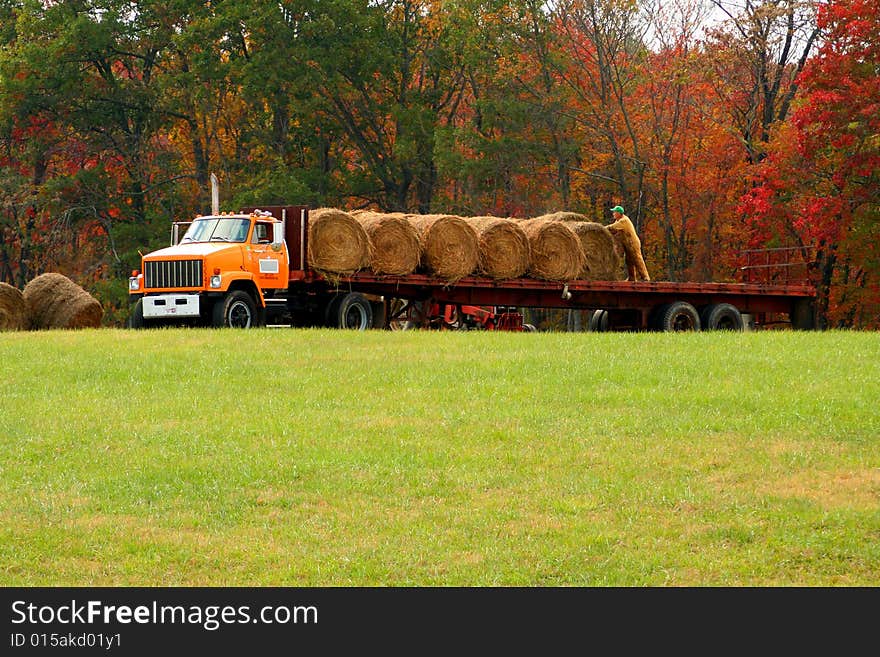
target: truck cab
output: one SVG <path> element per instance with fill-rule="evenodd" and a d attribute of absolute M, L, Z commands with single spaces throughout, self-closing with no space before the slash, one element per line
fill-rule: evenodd
<path fill-rule="evenodd" d="M 284 221 L 260 210 L 238 213 L 222 213 L 200 216 L 185 224 L 174 224 L 171 246 L 142 256 L 141 270 L 133 271 L 129 281 L 129 295 L 133 302 L 129 325 L 134 328 L 157 325 L 171 321 L 223 327 L 249 328 L 265 323 L 266 299 L 287 288 L 289 276 L 289 258 L 284 235 Z"/>

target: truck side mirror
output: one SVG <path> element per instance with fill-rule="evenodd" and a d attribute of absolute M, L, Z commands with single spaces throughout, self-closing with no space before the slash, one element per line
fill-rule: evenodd
<path fill-rule="evenodd" d="M 285 223 L 281 221 L 272 224 L 273 233 L 271 246 L 273 250 L 280 252 L 284 238 L 285 227 Z"/>

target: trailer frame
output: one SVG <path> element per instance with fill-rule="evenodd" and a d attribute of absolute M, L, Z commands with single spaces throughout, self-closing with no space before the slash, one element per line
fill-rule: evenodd
<path fill-rule="evenodd" d="M 469 276 L 453 281 L 422 273 L 403 275 L 382 275 L 364 271 L 343 275 L 327 275 L 308 267 L 308 206 L 270 206 L 261 208 L 285 222 L 285 233 L 290 261 L 288 296 L 299 298 L 287 304 L 302 304 L 303 298 L 325 298 L 347 293 L 369 295 L 382 301 L 385 327 L 391 322 L 392 299 L 407 300 L 410 310 L 431 303 L 448 304 L 456 306 L 489 306 L 606 311 L 603 321 L 596 324 L 599 330 L 656 330 L 658 311 L 676 303 L 689 304 L 699 311 L 720 304 L 731 304 L 741 313 L 751 316 L 755 328 L 786 323 L 797 329 L 813 329 L 816 288 L 808 281 L 809 263 L 801 262 L 805 275 L 801 280 L 792 279 L 793 268 L 790 263 L 772 261 L 776 254 L 794 249 L 772 249 L 763 256 L 761 250 L 748 250 L 746 264 L 739 270 L 753 282 L 595 281 L 584 280 L 554 281 L 526 278 L 498 280 L 479 276 Z M 417 325 L 428 326 L 427 317 L 409 317 Z M 782 283 L 771 280 L 779 268 L 785 273 Z"/>

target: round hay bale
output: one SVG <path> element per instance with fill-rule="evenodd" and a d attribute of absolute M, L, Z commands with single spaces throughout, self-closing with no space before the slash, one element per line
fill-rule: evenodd
<path fill-rule="evenodd" d="M 488 216 L 468 217 L 467 222 L 476 230 L 478 237 L 479 258 L 478 263 L 479 270 L 482 274 L 497 279 L 517 278 L 523 276 L 528 270 L 530 262 L 530 246 L 528 238 L 522 228 L 516 221 L 505 218 Z"/>
<path fill-rule="evenodd" d="M 30 327 L 36 329 L 75 329 L 100 327 L 103 314 L 103 307 L 92 295 L 64 275 L 57 273 L 44 273 L 31 280 L 25 287 L 23 292 L 28 314 Z"/>
<path fill-rule="evenodd" d="M 536 218 L 558 221 L 565 221 L 570 222 L 574 221 L 579 222 L 587 222 L 591 221 L 587 216 L 582 214 L 568 211 L 560 211 L 539 216 Z"/>
<path fill-rule="evenodd" d="M 585 257 L 579 238 L 566 222 L 539 217 L 531 219 L 526 219 L 519 222 L 530 242 L 531 254 L 529 273 L 532 277 L 548 280 L 573 280 L 580 276 L 584 267 Z"/>
<path fill-rule="evenodd" d="M 416 229 L 419 235 L 421 251 L 421 265 L 430 273 L 450 281 L 454 281 L 473 273 L 478 266 L 479 256 L 478 237 L 475 229 L 469 225 L 464 218 L 452 215 L 407 215 L 407 219 Z"/>
<path fill-rule="evenodd" d="M 546 217 L 568 222 L 568 227 L 572 229 L 581 240 L 581 247 L 584 251 L 584 268 L 579 277 L 589 281 L 615 281 L 620 279 L 622 262 L 619 251 L 614 240 L 614 236 L 608 228 L 597 222 L 587 220 L 586 216 L 575 212 L 557 212 Z"/>
<path fill-rule="evenodd" d="M 26 330 L 28 327 L 28 318 L 26 302 L 22 293 L 19 289 L 4 282 L 0 282 L 0 331 L 11 331 Z"/>
<path fill-rule="evenodd" d="M 568 222 L 569 226 L 580 238 L 585 257 L 585 266 L 579 277 L 586 280 L 620 280 L 622 270 L 622 261 L 619 249 L 611 232 L 602 224 L 592 221 L 585 215 L 578 213 L 566 211 L 562 211 L 543 215 L 538 218 Z"/>
<path fill-rule="evenodd" d="M 370 266 L 373 272 L 380 274 L 403 275 L 410 274 L 418 267 L 420 259 L 420 248 L 419 235 L 416 229 L 402 214 L 388 214 L 365 211 L 356 211 L 353 215 L 367 233 L 371 246 Z"/>
<path fill-rule="evenodd" d="M 606 226 L 596 222 L 588 222 L 574 221 L 567 224 L 579 237 L 585 256 L 585 264 L 581 277 L 586 280 L 602 281 L 615 280 L 619 279 L 622 263 L 612 233 Z"/>
<path fill-rule="evenodd" d="M 321 272 L 340 274 L 349 274 L 369 266 L 370 262 L 370 244 L 368 235 L 359 222 L 347 212 L 333 208 L 319 208 L 309 212 L 308 249 L 308 263 L 312 268 Z"/>

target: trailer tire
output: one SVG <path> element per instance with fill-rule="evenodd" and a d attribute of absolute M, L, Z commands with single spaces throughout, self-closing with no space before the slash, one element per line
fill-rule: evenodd
<path fill-rule="evenodd" d="M 377 329 L 385 329 L 386 313 L 386 303 L 383 299 L 382 301 L 370 301 L 370 303 L 373 315 L 372 328 Z"/>
<path fill-rule="evenodd" d="M 336 321 L 338 313 L 338 307 L 343 295 L 342 294 L 338 294 L 332 297 L 331 297 L 324 309 L 323 317 L 325 326 L 329 328 L 337 328 Z"/>
<path fill-rule="evenodd" d="M 365 330 L 371 327 L 373 322 L 372 306 L 362 293 L 352 292 L 336 297 L 328 307 L 329 323 L 334 328 L 360 330 Z"/>
<path fill-rule="evenodd" d="M 143 312 L 143 299 L 138 299 L 132 306 L 127 322 L 127 327 L 133 329 L 140 329 L 144 328 L 145 324 Z"/>
<path fill-rule="evenodd" d="M 232 328 L 251 328 L 257 325 L 259 321 L 255 304 L 251 296 L 242 290 L 234 290 L 215 302 L 212 313 L 213 326 L 217 328 L 227 327 Z"/>
<path fill-rule="evenodd" d="M 601 309 L 597 310 L 594 310 L 591 315 L 588 324 L 588 331 L 593 332 L 607 332 L 609 329 L 609 315 L 607 310 Z"/>
<path fill-rule="evenodd" d="M 742 315 L 736 307 L 727 303 L 720 303 L 706 306 L 702 311 L 700 315 L 702 330 L 717 330 L 740 331 L 744 331 L 744 323 Z"/>
<path fill-rule="evenodd" d="M 524 323 L 523 326 L 523 331 L 526 332 L 537 332 L 537 328 L 533 324 L 529 323 Z"/>
<path fill-rule="evenodd" d="M 699 314 L 694 306 L 688 302 L 680 301 L 676 301 L 665 306 L 658 311 L 658 327 L 661 331 L 668 332 L 693 331 L 700 331 L 701 325 Z"/>

